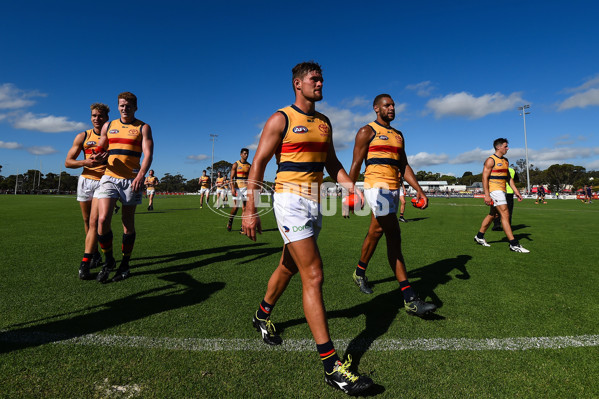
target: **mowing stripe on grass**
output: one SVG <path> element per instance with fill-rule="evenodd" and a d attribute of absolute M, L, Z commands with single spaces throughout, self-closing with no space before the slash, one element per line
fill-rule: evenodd
<path fill-rule="evenodd" d="M 30 344 L 34 345 L 47 344 L 121 347 L 197 351 L 260 351 L 267 350 L 290 351 L 315 351 L 314 341 L 310 339 L 286 339 L 281 346 L 270 347 L 266 345 L 259 339 L 219 339 L 147 337 L 141 336 L 125 336 L 90 334 L 74 337 L 70 335 L 41 332 L 33 333 L 29 332 L 25 333 L 6 331 L 0 331 L 0 342 L 19 344 Z M 494 350 L 510 351 L 540 349 L 557 349 L 577 347 L 592 347 L 599 346 L 599 335 L 581 335 L 579 336 L 533 337 L 474 339 L 460 338 L 440 338 L 412 340 L 408 339 L 355 340 L 345 339 L 334 340 L 336 347 L 344 350 L 351 346 L 352 350 L 393 351 L 413 350 L 418 351 L 434 351 L 438 350 L 453 351 L 471 351 Z"/>

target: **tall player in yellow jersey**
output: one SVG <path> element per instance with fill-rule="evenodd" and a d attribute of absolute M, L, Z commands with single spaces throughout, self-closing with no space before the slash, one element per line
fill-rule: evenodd
<path fill-rule="evenodd" d="M 91 112 L 91 120 L 93 128 L 80 133 L 75 138 L 73 144 L 66 157 L 65 168 L 78 168 L 83 167 L 83 171 L 78 180 L 77 199 L 80 204 L 86 234 L 84 255 L 79 268 L 79 279 L 90 279 L 90 269 L 98 265 L 101 260 L 97 245 L 98 200 L 94 196 L 100 185 L 100 180 L 104 173 L 106 166 L 105 162 L 93 158 L 99 141 L 102 127 L 108 121 L 110 109 L 106 104 L 95 103 L 90 106 Z M 76 160 L 83 150 L 84 160 Z"/>
<path fill-rule="evenodd" d="M 319 189 L 325 167 L 331 176 L 352 193 L 354 187 L 336 155 L 332 140 L 332 128 L 328 118 L 315 110 L 315 103 L 322 99 L 323 80 L 320 66 L 312 61 L 296 65 L 292 71 L 292 85 L 295 95 L 294 105 L 279 110 L 268 119 L 262 133 L 248 181 L 248 199 L 242 220 L 243 231 L 251 239 L 256 241 L 256 232 L 261 233 L 261 223 L 256 211 L 256 200 L 259 195 L 259 184 L 263 181 L 265 169 L 270 159 L 276 154 L 278 166 L 275 191 L 273 201 L 277 223 L 284 242 L 283 252 L 278 266 L 270 278 L 264 298 L 253 317 L 253 325 L 261 334 L 264 342 L 271 345 L 279 345 L 282 341 L 270 319 L 272 309 L 285 290 L 292 277 L 299 272 L 302 282 L 302 292 L 304 312 L 325 370 L 325 381 L 332 386 L 349 394 L 356 394 L 369 388 L 373 383 L 371 379 L 360 375 L 350 370 L 351 358 L 342 364 L 331 340 L 322 292 L 323 274 L 323 264 L 316 241 L 321 224 Z"/>
<path fill-rule="evenodd" d="M 425 201 L 424 209 L 428 204 L 428 200 L 419 184 L 407 159 L 403 134 L 389 125 L 395 119 L 395 103 L 389 94 L 380 94 L 373 100 L 373 108 L 377 116 L 376 120 L 361 128 L 356 134 L 352 163 L 349 176 L 355 182 L 360 172 L 362 163 L 365 159 L 366 167 L 364 185 L 364 196 L 372 211 L 370 227 L 363 243 L 359 261 L 353 275 L 353 280 L 363 293 L 373 294 L 365 274 L 369 262 L 381 237 L 385 235 L 387 246 L 387 255 L 390 267 L 398 282 L 403 295 L 405 308 L 408 313 L 414 315 L 422 315 L 435 310 L 437 306 L 420 300 L 408 281 L 403 254 L 401 248 L 401 232 L 396 214 L 400 200 L 400 191 L 403 187 L 402 178 L 416 190 L 416 199 Z"/>
<path fill-rule="evenodd" d="M 224 207 L 225 188 L 226 177 L 222 176 L 222 175 L 221 171 L 217 172 L 217 177 L 215 181 L 216 189 L 216 197 L 214 201 L 214 205 L 215 209 L 219 209 L 221 206 Z"/>
<path fill-rule="evenodd" d="M 101 188 L 98 193 L 99 203 L 99 213 L 98 240 L 106 258 L 103 268 L 97 277 L 98 281 L 104 283 L 108 281 L 109 274 L 114 270 L 116 263 L 113 253 L 113 233 L 111 227 L 112 212 L 117 200 L 120 199 L 122 206 L 121 218 L 123 227 L 122 248 L 122 259 L 118 269 L 111 281 L 120 281 L 130 276 L 129 262 L 136 237 L 135 230 L 135 214 L 136 206 L 142 203 L 142 192 L 146 174 L 151 166 L 153 155 L 153 144 L 152 131 L 149 125 L 139 120 L 135 116 L 137 109 L 137 98 L 133 93 L 124 92 L 118 95 L 118 108 L 121 118 L 103 124 L 99 146 L 108 151 L 101 155 L 109 160 L 106 169 L 101 181 Z"/>
<path fill-rule="evenodd" d="M 513 180 L 509 173 L 509 161 L 505 156 L 509 149 L 507 138 L 498 138 L 493 143 L 495 153 L 485 160 L 482 177 L 485 204 L 490 206 L 489 214 L 483 219 L 480 229 L 474 239 L 478 244 L 487 247 L 491 246 L 484 239 L 484 234 L 498 214 L 500 215 L 502 227 L 509 241 L 509 249 L 514 252 L 527 253 L 530 251 L 522 247 L 515 238 L 512 231 L 509 219 L 509 212 L 506 197 L 506 181 L 510 185 L 519 201 L 522 201 L 522 197 Z"/>
<path fill-rule="evenodd" d="M 231 193 L 234 199 L 234 205 L 230 213 L 230 216 L 227 225 L 227 231 L 231 231 L 233 220 L 238 211 L 240 203 L 243 211 L 245 210 L 246 202 L 247 198 L 246 194 L 247 190 L 247 181 L 251 168 L 251 164 L 247 161 L 249 154 L 249 149 L 243 147 L 240 152 L 240 160 L 236 161 L 231 167 L 230 180 Z"/>

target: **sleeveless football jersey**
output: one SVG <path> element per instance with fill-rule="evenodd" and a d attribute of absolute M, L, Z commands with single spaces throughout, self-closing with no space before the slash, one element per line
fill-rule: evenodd
<path fill-rule="evenodd" d="M 308 115 L 294 105 L 279 110 L 286 118 L 286 126 L 281 144 L 276 151 L 276 157 L 278 168 L 275 183 L 275 192 L 291 192 L 318 202 L 320 201 L 319 189 L 323 179 L 323 173 L 332 136 L 332 129 L 329 119 L 323 114 L 316 112 L 312 115 Z"/>
<path fill-rule="evenodd" d="M 237 160 L 236 178 L 237 187 L 242 188 L 247 187 L 247 180 L 249 173 L 251 165 L 251 164 L 247 162 L 243 163 L 241 160 Z"/>
<path fill-rule="evenodd" d="M 225 178 L 223 177 L 221 177 L 216 179 L 216 184 L 218 188 L 223 188 L 224 186 Z"/>
<path fill-rule="evenodd" d="M 509 163 L 507 158 L 502 157 L 500 158 L 493 154 L 489 157 L 494 161 L 494 165 L 491 172 L 489 179 L 489 192 L 496 191 L 501 191 L 506 192 L 506 183 L 508 183 L 510 177 L 508 167 L 509 169 Z"/>
<path fill-rule="evenodd" d="M 370 188 L 377 187 L 391 190 L 395 190 L 399 189 L 399 178 L 400 154 L 404 146 L 403 136 L 401 132 L 391 127 L 386 127 L 375 121 L 368 124 L 375 134 L 370 142 L 365 163 L 366 167 L 365 173 L 364 188 Z"/>
<path fill-rule="evenodd" d="M 201 176 L 200 179 L 200 187 L 203 188 L 210 188 L 210 177 L 208 176 Z"/>
<path fill-rule="evenodd" d="M 148 177 L 147 180 L 149 184 L 148 185 L 149 188 L 154 188 L 157 183 L 158 180 L 157 177 L 153 176 L 152 177 Z"/>
<path fill-rule="evenodd" d="M 123 179 L 134 179 L 138 174 L 140 167 L 140 161 L 142 153 L 142 128 L 145 123 L 136 119 L 131 123 L 125 124 L 118 119 L 110 122 L 107 133 L 108 141 L 109 145 L 108 150 L 108 164 L 105 173 L 110 176 Z"/>
<path fill-rule="evenodd" d="M 85 132 L 85 138 L 83 144 L 84 159 L 88 159 L 92 155 L 97 147 L 98 142 L 100 138 L 99 134 L 95 133 L 94 129 L 90 129 Z M 84 167 L 81 176 L 93 180 L 100 180 L 105 173 L 106 165 L 100 165 L 93 168 Z"/>

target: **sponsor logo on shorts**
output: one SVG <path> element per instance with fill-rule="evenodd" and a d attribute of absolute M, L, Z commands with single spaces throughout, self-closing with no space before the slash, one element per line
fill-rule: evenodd
<path fill-rule="evenodd" d="M 284 230 L 285 233 L 288 233 L 290 231 L 289 227 L 285 226 L 282 226 Z"/>
<path fill-rule="evenodd" d="M 109 134 L 118 134 L 119 132 L 119 130 L 117 129 L 113 129 L 109 131 Z"/>
<path fill-rule="evenodd" d="M 293 127 L 292 131 L 295 133 L 300 134 L 304 134 L 308 132 L 308 128 L 300 125 L 301 126 L 297 126 Z"/>
<path fill-rule="evenodd" d="M 296 226 L 292 226 L 292 231 L 295 232 L 300 232 L 308 229 L 312 229 L 311 223 L 307 223 L 306 225 Z M 289 230 L 285 231 L 288 232 L 288 231 Z"/>
<path fill-rule="evenodd" d="M 379 139 L 384 140 L 388 140 L 388 137 L 384 135 L 380 135 L 379 138 Z"/>

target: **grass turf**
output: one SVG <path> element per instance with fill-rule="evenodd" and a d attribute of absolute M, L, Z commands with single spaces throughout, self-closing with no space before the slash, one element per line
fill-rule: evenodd
<path fill-rule="evenodd" d="M 322 382 L 322 371 L 316 351 L 273 351 L 264 347 L 249 320 L 264 294 L 266 283 L 280 257 L 282 244 L 272 213 L 262 216 L 264 232 L 255 244 L 237 233 L 239 220 L 230 234 L 225 230 L 226 219 L 200 207 L 196 196 L 156 198 L 153 213 L 140 206 L 136 218 L 137 239 L 132 260 L 132 278 L 119 283 L 104 285 L 76 278 L 83 247 L 83 231 L 80 213 L 74 197 L 4 195 L 0 197 L 0 318 L 0 397 L 112 398 L 123 397 L 344 397 Z M 488 249 L 475 244 L 473 238 L 487 210 L 480 199 L 431 199 L 431 206 L 423 211 L 408 206 L 405 216 L 410 222 L 402 225 L 403 250 L 411 283 L 422 296 L 438 305 L 437 316 L 428 320 L 407 316 L 387 262 L 383 239 L 367 270 L 376 294 L 361 295 L 350 279 L 370 217 L 325 217 L 319 244 L 325 267 L 324 293 L 333 341 L 361 343 L 348 347 L 360 372 L 370 374 L 377 385 L 367 394 L 382 397 L 446 398 L 453 397 L 598 397 L 599 347 L 517 350 L 379 350 L 367 348 L 378 340 L 465 338 L 473 339 L 594 335 L 599 334 L 599 275 L 596 256 L 598 208 L 575 201 L 548 201 L 548 205 L 535 205 L 532 199 L 514 205 L 514 233 L 530 254 L 511 253 L 503 232 L 487 232 Z M 145 347 L 60 344 L 63 339 L 88 335 L 106 336 L 187 339 L 255 340 L 257 349 L 212 351 L 176 350 L 161 346 Z M 273 312 L 273 319 L 286 340 L 311 340 L 301 304 L 301 280 L 295 277 Z M 116 249 L 122 232 L 117 214 L 113 220 Z"/>

